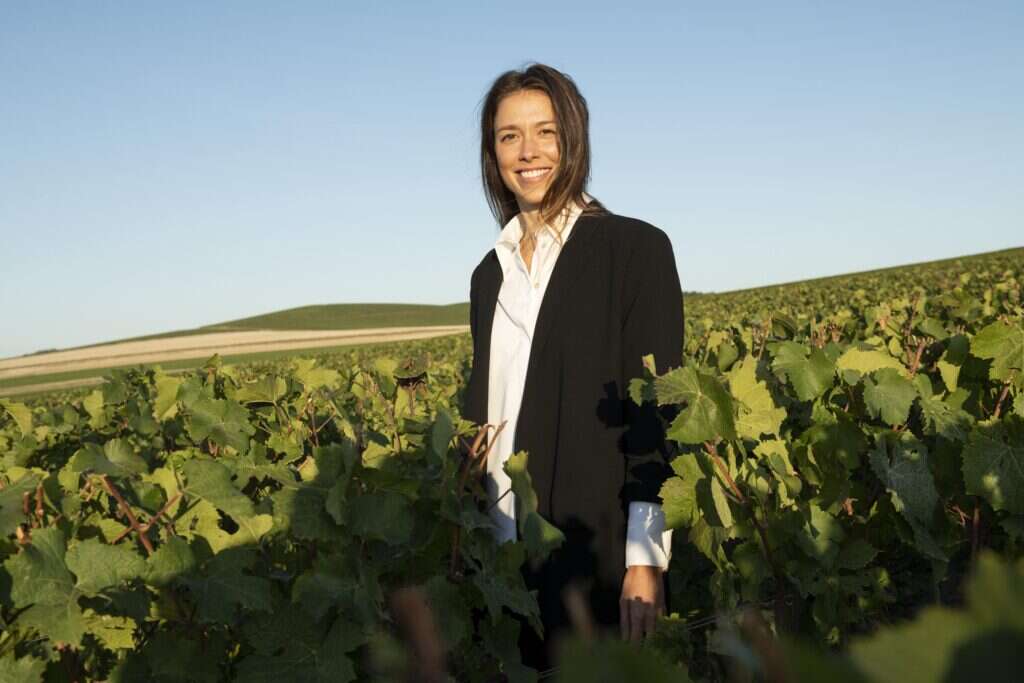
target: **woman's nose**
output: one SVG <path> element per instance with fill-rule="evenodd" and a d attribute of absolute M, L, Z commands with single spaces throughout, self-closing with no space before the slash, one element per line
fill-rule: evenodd
<path fill-rule="evenodd" d="M 536 149 L 536 145 L 532 138 L 528 136 L 523 136 L 520 151 L 520 158 L 526 160 L 535 158 L 537 156 Z"/>

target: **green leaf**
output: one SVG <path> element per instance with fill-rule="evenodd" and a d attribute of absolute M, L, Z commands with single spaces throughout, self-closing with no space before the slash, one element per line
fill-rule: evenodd
<path fill-rule="evenodd" d="M 638 405 L 642 405 L 646 401 L 656 401 L 653 381 L 646 378 L 634 378 L 630 380 L 628 387 L 628 394 L 633 402 Z"/>
<path fill-rule="evenodd" d="M 163 683 L 215 683 L 218 679 L 218 659 L 203 651 L 198 642 L 187 637 L 179 632 L 159 629 L 145 646 L 143 652 L 151 672 L 151 679 Z"/>
<path fill-rule="evenodd" d="M 59 605 L 74 601 L 74 578 L 65 566 L 66 541 L 63 533 L 57 528 L 44 528 L 33 531 L 31 543 L 25 546 L 18 554 L 8 558 L 3 564 L 12 577 L 11 597 L 16 607 L 26 607 L 33 604 L 46 605 Z"/>
<path fill-rule="evenodd" d="M 982 496 L 996 509 L 1019 514 L 1024 513 L 1024 422 L 1014 415 L 1005 421 L 977 425 L 970 433 L 963 454 L 963 473 L 967 493 Z"/>
<path fill-rule="evenodd" d="M 472 634 L 471 612 L 465 597 L 459 586 L 450 581 L 445 575 L 434 575 L 423 587 L 429 607 L 435 616 L 442 640 L 450 652 Z"/>
<path fill-rule="evenodd" d="M 928 463 L 927 448 L 911 436 L 897 439 L 880 440 L 876 448 L 871 452 L 870 459 L 871 466 L 881 482 L 890 492 L 896 510 L 908 518 L 930 525 L 938 500 L 938 495 Z"/>
<path fill-rule="evenodd" d="M 234 624 L 240 610 L 270 612 L 273 606 L 271 585 L 268 579 L 244 573 L 256 558 L 251 550 L 235 548 L 215 555 L 206 565 L 201 576 L 191 576 L 181 579 L 194 595 L 199 618 L 206 623 L 219 624 Z"/>
<path fill-rule="evenodd" d="M 729 502 L 722 484 L 717 477 L 709 478 L 710 484 L 710 492 L 715 511 L 722 526 L 727 528 L 733 526 L 734 522 Z"/>
<path fill-rule="evenodd" d="M 179 389 L 182 384 L 182 380 L 168 375 L 160 375 L 155 382 L 156 396 L 153 402 L 153 418 L 161 422 L 173 419 L 178 413 L 177 397 Z"/>
<path fill-rule="evenodd" d="M 868 566 L 878 554 L 878 550 L 868 542 L 862 539 L 853 539 L 844 545 L 840 551 L 836 564 L 839 568 L 851 570 L 861 570 Z"/>
<path fill-rule="evenodd" d="M 507 608 L 513 612 L 527 617 L 533 625 L 540 627 L 539 614 L 539 609 L 536 601 L 526 589 L 525 584 L 518 573 L 512 576 L 479 572 L 473 575 L 472 580 L 473 585 L 479 590 L 487 607 L 492 623 L 507 618 L 502 609 Z M 504 544 L 509 547 L 514 544 Z"/>
<path fill-rule="evenodd" d="M 0 490 L 0 537 L 5 538 L 14 534 L 17 526 L 27 520 L 22 508 L 23 497 L 26 493 L 30 494 L 35 491 L 42 478 L 38 473 L 27 473 Z"/>
<path fill-rule="evenodd" d="M 72 598 L 57 604 L 34 604 L 19 615 L 17 622 L 20 626 L 30 629 L 34 629 L 48 638 L 51 642 L 66 643 L 78 647 L 87 629 L 87 624 L 83 613 L 76 598 Z"/>
<path fill-rule="evenodd" d="M 439 409 L 433 423 L 430 428 L 430 448 L 432 453 L 443 461 L 448 455 L 448 451 L 450 443 L 456 431 L 449 413 L 443 409 Z"/>
<path fill-rule="evenodd" d="M 177 536 L 172 536 L 158 548 L 146 561 L 146 582 L 153 586 L 160 587 L 169 585 L 173 580 L 190 574 L 197 568 L 197 561 L 187 541 Z"/>
<path fill-rule="evenodd" d="M 660 496 L 663 502 L 662 507 L 666 520 L 666 528 L 672 529 L 692 526 L 697 520 L 699 510 L 697 498 L 697 483 L 705 477 L 694 456 L 682 455 L 675 458 L 672 462 L 672 467 L 677 476 L 669 477 L 664 483 L 660 491 Z"/>
<path fill-rule="evenodd" d="M 233 485 L 231 473 L 224 465 L 212 460 L 197 458 L 184 462 L 183 469 L 186 479 L 185 493 L 206 501 L 235 519 L 253 516 L 255 511 L 252 501 Z"/>
<path fill-rule="evenodd" d="M 230 446 L 240 453 L 248 451 L 249 437 L 255 433 L 255 428 L 248 422 L 249 414 L 245 408 L 234 401 L 215 399 L 202 396 L 191 405 L 191 419 L 188 425 L 189 436 L 197 443 L 207 438 L 221 446 Z"/>
<path fill-rule="evenodd" d="M 86 595 L 94 595 L 108 588 L 119 586 L 123 583 L 142 575 L 145 569 L 145 561 L 128 544 L 110 545 L 93 538 L 72 545 L 65 555 L 66 566 L 77 576 L 76 588 Z"/>
<path fill-rule="evenodd" d="M 337 385 L 340 376 L 337 371 L 322 367 L 317 367 L 317 362 L 312 359 L 299 358 L 294 361 L 295 368 L 294 375 L 308 390 L 323 387 L 332 387 Z"/>
<path fill-rule="evenodd" d="M 942 561 L 948 560 L 945 553 L 932 536 L 933 517 L 939 496 L 928 464 L 927 449 L 911 435 L 905 433 L 891 438 L 879 439 L 876 449 L 870 454 L 870 462 L 873 470 L 888 490 L 894 507 L 909 523 L 914 533 L 916 549 L 930 558 Z"/>
<path fill-rule="evenodd" d="M 288 533 L 296 538 L 312 540 L 329 540 L 338 536 L 340 530 L 334 518 L 328 514 L 326 503 L 329 494 L 314 486 L 291 486 L 272 494 L 275 527 L 282 532 Z"/>
<path fill-rule="evenodd" d="M 821 349 L 811 349 L 801 344 L 787 341 L 771 345 L 769 350 L 773 353 L 772 370 L 786 378 L 801 401 L 811 401 L 819 397 L 833 384 L 835 368 L 832 362 Z"/>
<path fill-rule="evenodd" d="M 948 402 L 934 396 L 927 397 L 922 394 L 919 403 L 926 427 L 925 434 L 939 436 L 951 441 L 959 443 L 965 442 L 973 421 L 972 416 L 961 408 L 952 405 Z"/>
<path fill-rule="evenodd" d="M 739 365 L 735 366 L 728 375 L 731 394 L 739 403 L 739 415 L 736 421 L 736 430 L 739 436 L 758 441 L 764 434 L 777 435 L 786 416 L 786 411 L 776 406 L 766 383 L 756 379 L 757 360 L 753 357 L 748 357 Z"/>
<path fill-rule="evenodd" d="M 96 613 L 90 609 L 84 612 L 85 631 L 95 636 L 107 649 L 114 651 L 121 650 L 134 650 L 136 643 L 134 635 L 136 624 L 135 620 L 127 617 Z"/>
<path fill-rule="evenodd" d="M 182 533 L 190 537 L 194 535 L 203 538 L 215 554 L 231 548 L 254 545 L 274 527 L 274 518 L 268 514 L 260 514 L 233 518 L 239 527 L 232 534 L 222 528 L 220 515 L 217 509 L 208 501 L 202 500 L 190 508 L 188 512 L 177 520 L 176 528 Z"/>
<path fill-rule="evenodd" d="M 86 443 L 73 455 L 69 462 L 70 470 L 77 473 L 93 472 L 118 477 L 127 477 L 149 473 L 149 465 L 134 449 L 126 439 L 111 439 L 101 447 L 92 443 Z"/>
<path fill-rule="evenodd" d="M 870 414 L 876 418 L 880 418 L 889 425 L 895 426 L 905 423 L 909 416 L 909 410 L 914 400 L 918 397 L 918 393 L 913 383 L 899 374 L 896 370 L 889 368 L 884 368 L 875 372 L 872 376 L 865 379 L 864 400 Z"/>
<path fill-rule="evenodd" d="M 824 567 L 831 567 L 840 551 L 840 545 L 845 538 L 845 534 L 841 525 L 835 517 L 813 503 L 808 505 L 809 516 L 806 520 L 802 531 L 796 538 L 798 546 L 811 557 L 817 559 Z"/>
<path fill-rule="evenodd" d="M 836 363 L 836 368 L 840 371 L 853 370 L 863 375 L 872 373 L 882 369 L 891 369 L 904 375 L 907 371 L 904 365 L 886 352 L 862 343 L 852 346 L 840 356 Z"/>
<path fill-rule="evenodd" d="M 414 522 L 411 503 L 404 495 L 388 491 L 377 491 L 357 496 L 351 499 L 348 506 L 347 525 L 352 534 L 365 538 L 383 541 L 388 544 L 398 546 L 408 543 L 411 539 Z"/>
<path fill-rule="evenodd" d="M 512 491 L 516 498 L 516 515 L 519 531 L 531 559 L 545 556 L 564 542 L 565 538 L 562 532 L 538 513 L 538 501 L 527 466 L 528 456 L 524 450 L 511 456 L 505 463 L 503 468 L 510 478 Z"/>
<path fill-rule="evenodd" d="M 254 403 L 276 403 L 287 395 L 287 383 L 284 378 L 269 374 L 259 378 L 255 381 L 243 384 L 234 394 L 233 399 L 243 404 Z"/>
<path fill-rule="evenodd" d="M 1001 321 L 993 322 L 977 333 L 971 340 L 971 353 L 980 358 L 991 359 L 990 378 L 999 381 L 1007 381 L 1014 372 L 1019 376 L 1024 368 L 1024 326 L 1019 321 L 1014 325 Z"/>
<path fill-rule="evenodd" d="M 15 659 L 13 650 L 9 650 L 0 660 L 0 680 L 12 683 L 41 683 L 46 666 L 46 662 L 29 655 Z"/>
<path fill-rule="evenodd" d="M 925 608 L 914 622 L 896 627 L 883 628 L 872 639 L 861 639 L 853 643 L 850 649 L 851 656 L 858 668 L 866 674 L 871 681 L 879 683 L 911 683 L 950 680 L 944 676 L 950 667 L 956 646 L 968 639 L 975 629 L 971 623 L 959 617 L 950 610 L 938 608 Z"/>
<path fill-rule="evenodd" d="M 680 367 L 665 374 L 655 380 L 655 391 L 659 405 L 674 404 L 685 404 L 685 408 L 676 416 L 667 432 L 668 437 L 681 443 L 696 444 L 717 438 L 736 439 L 732 399 L 715 377 L 698 372 L 692 367 Z"/>
<path fill-rule="evenodd" d="M 658 650 L 651 648 L 640 648 L 621 640 L 587 641 L 575 636 L 563 645 L 564 653 L 559 661 L 559 667 L 563 673 L 559 680 L 576 681 L 641 681 L 645 683 L 687 683 L 691 680 L 686 672 Z"/>
<path fill-rule="evenodd" d="M 14 402 L 8 399 L 0 399 L 0 408 L 6 411 L 14 421 L 22 434 L 27 436 L 32 433 L 33 426 L 32 411 L 23 404 Z"/>
<path fill-rule="evenodd" d="M 105 409 L 104 398 L 103 392 L 98 389 L 92 392 L 82 401 L 83 407 L 90 416 L 89 426 L 95 429 L 99 429 L 106 425 L 109 419 Z"/>

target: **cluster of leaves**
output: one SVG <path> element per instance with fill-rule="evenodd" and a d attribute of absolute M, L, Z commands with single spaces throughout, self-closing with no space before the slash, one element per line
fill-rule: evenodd
<path fill-rule="evenodd" d="M 826 681 L 837 683 L 929 683 L 940 681 L 971 683 L 980 680 L 1007 681 L 1018 680 L 1024 647 L 1024 561 L 1008 562 L 989 550 L 980 552 L 975 566 L 964 587 L 964 604 L 958 608 L 928 606 L 911 620 L 893 625 L 884 625 L 869 635 L 855 636 L 844 651 L 829 650 L 792 636 L 775 637 L 756 608 L 744 609 L 734 619 L 719 618 L 715 644 L 728 658 L 728 666 L 716 679 L 738 681 L 762 680 L 771 683 Z M 637 648 L 618 639 L 575 636 L 562 645 L 557 680 L 567 683 L 609 683 L 637 680 L 647 683 L 688 683 L 694 679 L 672 655 L 675 645 L 671 642 L 685 626 L 676 618 L 664 620 L 650 647 Z"/>
<path fill-rule="evenodd" d="M 50 399 L 31 405 L 0 401 L 0 680 L 218 681 L 345 681 L 401 674 L 403 663 L 388 657 L 401 631 L 389 599 L 395 590 L 416 586 L 435 615 L 451 673 L 459 680 L 488 680 L 502 673 L 519 680 L 527 674 L 515 648 L 521 619 L 539 628 L 537 604 L 524 585 L 520 565 L 558 542 L 558 532 L 536 522 L 528 543 L 495 544 L 473 460 L 474 426 L 458 418 L 455 397 L 467 371 L 468 338 L 403 344 L 403 362 L 369 351 L 256 365 L 224 367 L 216 357 L 199 370 L 174 377 L 151 367 L 113 373 L 104 385 L 72 402 Z M 517 457 L 511 472 L 520 495 L 529 500 L 524 454 Z"/>
<path fill-rule="evenodd" d="M 729 613 L 746 605 L 763 609 L 775 632 L 802 633 L 835 647 L 881 623 L 909 616 L 926 603 L 962 600 L 961 580 L 969 564 L 985 546 L 1015 558 L 1024 548 L 1024 321 L 1018 259 L 1011 267 L 961 275 L 950 290 L 917 288 L 910 296 L 868 303 L 863 291 L 833 286 L 827 299 L 844 301 L 841 307 L 803 311 L 796 317 L 779 310 L 761 318 L 762 291 L 746 311 L 735 307 L 725 322 L 688 341 L 687 365 L 655 377 L 653 359 L 646 359 L 646 376 L 630 383 L 632 399 L 679 407 L 666 433 L 680 452 L 661 494 L 670 527 L 679 529 L 676 546 L 688 543 L 701 554 L 705 574 L 695 581 L 692 566 L 671 569 L 685 589 L 672 597 L 688 616 L 702 608 Z M 704 676 L 723 676 L 711 657 L 697 668 Z M 713 632 L 702 643 L 711 653 L 727 651 Z"/>

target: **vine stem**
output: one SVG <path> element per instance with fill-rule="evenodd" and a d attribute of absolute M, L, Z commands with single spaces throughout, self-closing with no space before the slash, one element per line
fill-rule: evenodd
<path fill-rule="evenodd" d="M 1010 377 L 1004 384 L 1004 386 L 998 398 L 993 414 L 994 419 L 999 419 L 1003 404 L 1008 394 L 1013 377 L 1013 373 L 1011 373 Z"/>
<path fill-rule="evenodd" d="M 971 565 L 974 565 L 980 543 L 980 506 L 976 500 L 972 517 L 971 540 Z"/>
<path fill-rule="evenodd" d="M 928 343 L 925 339 L 921 339 L 918 344 L 916 351 L 911 361 L 909 369 L 911 376 L 915 376 L 919 369 L 923 352 Z"/>
<path fill-rule="evenodd" d="M 140 528 L 143 533 L 147 532 L 166 512 L 171 506 L 181 498 L 181 494 L 179 491 L 170 499 L 164 505 L 146 524 Z M 132 529 L 128 527 L 109 543 L 114 545 L 129 534 Z"/>
<path fill-rule="evenodd" d="M 146 535 L 133 512 L 119 491 L 112 483 L 107 475 L 102 475 L 101 480 L 109 494 L 114 497 L 123 512 L 128 519 L 132 528 L 138 533 L 140 540 L 146 550 L 148 555 L 152 555 L 154 551 L 152 544 Z"/>
<path fill-rule="evenodd" d="M 785 620 L 785 590 L 785 577 L 777 563 L 768 540 L 767 533 L 761 521 L 757 518 L 756 509 L 751 502 L 742 492 L 729 472 L 728 468 L 717 451 L 717 446 L 711 442 L 705 442 L 705 451 L 710 456 L 731 490 L 744 506 L 750 509 L 752 522 L 761 540 L 767 561 L 772 568 L 776 583 L 776 589 L 774 609 L 777 626 L 781 626 Z"/>
<path fill-rule="evenodd" d="M 458 499 L 460 503 L 467 483 L 470 471 L 474 469 L 474 464 L 482 468 L 481 463 L 486 463 L 488 454 L 496 441 L 498 436 L 507 424 L 507 420 L 496 427 L 493 439 L 489 439 L 486 447 L 482 453 L 477 454 L 484 438 L 493 425 L 487 424 L 481 426 L 474 440 L 467 453 L 467 457 L 462 466 L 458 489 Z M 453 531 L 449 570 L 449 576 L 455 577 L 461 542 L 461 526 L 456 526 Z"/>

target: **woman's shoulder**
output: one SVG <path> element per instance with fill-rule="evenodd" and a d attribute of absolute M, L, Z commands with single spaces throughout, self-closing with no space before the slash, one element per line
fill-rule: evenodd
<path fill-rule="evenodd" d="M 493 274 L 500 271 L 500 266 L 495 249 L 491 248 L 483 257 L 474 269 L 471 276 L 471 282 L 476 283 L 479 277 L 488 274 Z"/>
<path fill-rule="evenodd" d="M 647 221 L 633 217 L 609 212 L 600 214 L 595 214 L 589 217 L 593 224 L 606 239 L 612 242 L 617 246 L 631 250 L 640 247 L 656 248 L 670 245 L 670 239 L 665 231 Z"/>

